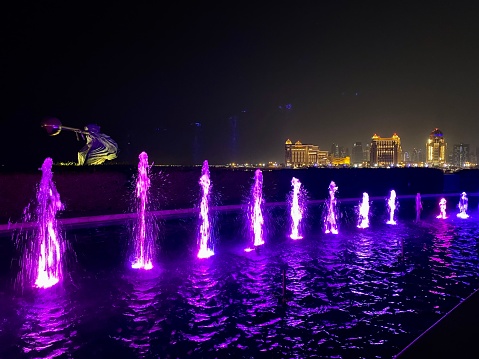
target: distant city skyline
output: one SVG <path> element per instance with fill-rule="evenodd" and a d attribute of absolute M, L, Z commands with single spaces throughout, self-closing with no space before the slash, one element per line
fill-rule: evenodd
<path fill-rule="evenodd" d="M 329 150 L 332 143 L 351 149 L 355 142 L 368 143 L 374 133 L 385 137 L 397 133 L 405 150 L 424 147 L 429 133 L 436 127 L 443 131 L 449 147 L 462 143 L 474 149 L 478 146 L 479 80 L 479 7 L 466 3 L 398 3 L 392 12 L 389 2 L 374 4 L 353 1 L 280 3 L 237 2 L 222 6 L 207 6 L 200 2 L 172 3 L 158 11 L 157 4 L 117 3 L 114 7 L 100 2 L 93 7 L 85 3 L 72 4 L 55 0 L 28 4 L 9 2 L 2 10 L 4 14 L 2 37 L 2 84 L 5 89 L 1 119 L 4 136 L 0 144 L 0 166 L 21 163 L 36 168 L 49 156 L 56 162 L 76 161 L 78 151 L 85 143 L 70 132 L 50 137 L 39 127 L 43 117 L 56 117 L 66 126 L 81 128 L 88 124 L 96 124 L 119 145 L 118 162 L 135 163 L 143 150 L 153 163 L 197 164 L 205 159 L 213 163 L 282 161 L 282 145 L 287 138 L 315 144 Z"/>

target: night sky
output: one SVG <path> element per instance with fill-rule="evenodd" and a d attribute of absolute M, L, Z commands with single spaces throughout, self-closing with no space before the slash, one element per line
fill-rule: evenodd
<path fill-rule="evenodd" d="M 368 143 L 373 133 L 389 138 L 395 131 L 402 139 L 403 150 L 423 148 L 430 132 L 437 127 L 442 130 L 450 148 L 457 143 L 468 143 L 474 151 L 479 143 L 479 8 L 474 2 L 454 1 L 373 2 L 351 1 L 273 2 L 268 6 L 249 1 L 211 3 L 207 2 L 133 2 L 129 4 L 59 1 L 17 2 L 1 9 L 1 27 L 3 104 L 2 119 L 3 137 L 0 147 L 0 165 L 7 166 L 15 162 L 39 167 L 47 156 L 58 162 L 76 162 L 83 140 L 77 141 L 74 133 L 65 131 L 51 138 L 39 125 L 45 117 L 56 117 L 66 126 L 81 128 L 86 124 L 95 123 L 118 143 L 120 151 L 117 163 L 138 163 L 138 153 L 145 150 L 154 164 L 197 164 L 206 159 L 211 163 L 284 161 L 284 143 L 286 139 L 319 145 L 321 149 L 329 150 L 333 142 L 351 149 L 354 142 Z"/>

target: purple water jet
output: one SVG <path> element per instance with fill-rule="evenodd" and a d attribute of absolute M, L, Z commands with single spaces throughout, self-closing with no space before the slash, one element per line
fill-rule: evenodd
<path fill-rule="evenodd" d="M 131 267 L 135 269 L 142 269 L 149 270 L 153 268 L 153 263 L 152 263 L 154 248 L 154 226 L 148 213 L 150 181 L 149 174 L 148 156 L 146 152 L 142 152 L 139 157 L 138 171 L 136 185 L 136 196 L 137 222 L 134 228 L 134 260 Z"/>
<path fill-rule="evenodd" d="M 214 254 L 211 233 L 209 211 L 209 203 L 210 189 L 211 185 L 209 168 L 207 160 L 204 160 L 202 168 L 202 174 L 200 178 L 199 183 L 201 187 L 202 192 L 202 196 L 200 204 L 200 217 L 201 223 L 198 238 L 199 247 L 198 258 L 208 258 Z"/>
<path fill-rule="evenodd" d="M 440 203 L 439 201 L 440 214 L 435 218 L 440 219 L 445 219 L 447 218 L 446 211 L 446 204 L 447 202 L 445 198 L 441 198 Z"/>
<path fill-rule="evenodd" d="M 42 177 L 37 190 L 36 198 L 37 202 L 34 214 L 29 213 L 29 207 L 25 211 L 25 219 L 29 220 L 31 219 L 37 224 L 31 242 L 25 233 L 24 242 L 25 246 L 21 262 L 21 269 L 19 276 L 22 288 L 29 286 L 33 286 L 39 288 L 48 288 L 53 286 L 61 281 L 63 275 L 62 262 L 62 258 L 65 248 L 65 244 L 59 231 L 56 216 L 57 212 L 64 209 L 64 207 L 60 200 L 59 194 L 53 181 L 52 166 L 53 162 L 51 158 L 46 158 L 43 163 L 42 168 Z"/>
<path fill-rule="evenodd" d="M 327 202 L 327 213 L 325 221 L 325 233 L 338 234 L 337 215 L 337 200 L 335 196 L 338 189 L 334 181 L 331 181 L 328 189 L 329 193 L 329 199 Z"/>
<path fill-rule="evenodd" d="M 291 195 L 290 207 L 291 221 L 292 221 L 291 226 L 291 231 L 290 238 L 295 240 L 304 238 L 299 232 L 300 223 L 303 217 L 304 207 L 300 203 L 300 198 L 301 182 L 297 178 L 293 177 L 291 182 L 293 189 Z"/>
<path fill-rule="evenodd" d="M 419 192 L 418 194 L 417 192 L 415 205 L 416 211 L 416 222 L 418 222 L 420 221 L 420 217 L 422 209 L 423 209 L 422 204 L 421 196 Z"/>
<path fill-rule="evenodd" d="M 368 193 L 364 192 L 363 195 L 362 200 L 359 205 L 358 210 L 359 214 L 358 219 L 358 223 L 357 227 L 362 229 L 370 227 L 369 226 L 369 210 L 370 206 L 369 201 L 369 197 Z"/>
<path fill-rule="evenodd" d="M 260 246 L 264 244 L 263 235 L 263 226 L 264 222 L 263 213 L 263 206 L 264 202 L 262 194 L 263 178 L 261 170 L 257 169 L 255 172 L 255 179 L 253 187 L 251 193 L 251 197 L 250 202 L 248 208 L 248 217 L 250 225 L 254 238 L 253 242 L 253 246 L 256 247 Z M 250 247 L 245 249 L 245 251 L 250 251 L 254 249 Z"/>
<path fill-rule="evenodd" d="M 390 196 L 387 201 L 387 206 L 389 214 L 389 219 L 386 223 L 388 224 L 395 225 L 397 224 L 394 218 L 395 212 L 396 208 L 397 210 L 397 205 L 396 201 L 397 201 L 396 197 L 396 193 L 395 190 L 391 190 L 390 195 Z"/>
<path fill-rule="evenodd" d="M 467 214 L 468 206 L 468 198 L 466 193 L 462 191 L 461 195 L 460 200 L 458 204 L 459 212 L 457 215 L 457 217 L 465 219 L 466 219 L 470 216 Z"/>

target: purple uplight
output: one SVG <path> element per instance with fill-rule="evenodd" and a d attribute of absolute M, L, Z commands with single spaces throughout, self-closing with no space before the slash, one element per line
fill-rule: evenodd
<path fill-rule="evenodd" d="M 325 233 L 338 234 L 337 215 L 337 208 L 336 210 L 337 200 L 334 194 L 339 190 L 334 181 L 331 181 L 328 189 L 330 198 L 327 202 L 327 215 L 325 221 Z"/>
<path fill-rule="evenodd" d="M 362 201 L 359 205 L 359 214 L 358 223 L 357 227 L 362 229 L 370 227 L 369 226 L 369 210 L 370 206 L 369 201 L 369 197 L 368 193 L 364 192 L 363 194 Z"/>
<path fill-rule="evenodd" d="M 215 254 L 213 250 L 212 251 L 211 235 L 209 213 L 209 201 L 210 189 L 211 185 L 209 168 L 207 159 L 205 160 L 202 167 L 202 175 L 200 178 L 199 183 L 202 189 L 202 197 L 200 205 L 200 214 L 201 224 L 199 232 L 199 236 L 198 240 L 199 244 L 199 251 L 197 257 L 200 258 L 208 258 Z"/>
<path fill-rule="evenodd" d="M 263 235 L 263 226 L 264 222 L 262 210 L 263 200 L 262 194 L 263 178 L 261 170 L 257 169 L 255 172 L 255 180 L 252 191 L 252 198 L 248 210 L 249 210 L 248 215 L 253 234 L 254 234 L 254 241 L 253 243 L 254 247 L 260 246 L 264 244 Z M 251 247 L 244 250 L 247 251 L 252 251 Z"/>
<path fill-rule="evenodd" d="M 444 198 L 442 198 L 439 203 L 440 210 L 440 214 L 435 218 L 439 219 L 445 219 L 447 218 L 446 211 L 446 199 Z"/>
<path fill-rule="evenodd" d="M 293 177 L 291 183 L 293 187 L 291 203 L 291 208 L 290 212 L 292 221 L 290 238 L 295 240 L 304 238 L 299 232 L 299 225 L 302 219 L 303 215 L 303 209 L 299 203 L 299 198 L 301 186 L 301 182 L 297 178 Z"/>
<path fill-rule="evenodd" d="M 389 219 L 386 223 L 388 224 L 395 225 L 397 224 L 394 218 L 395 211 L 397 207 L 396 202 L 396 194 L 395 190 L 391 190 L 390 195 L 390 196 L 387 201 L 388 210 L 389 214 Z"/>
<path fill-rule="evenodd" d="M 131 266 L 132 268 L 149 270 L 153 268 L 152 260 L 153 254 L 153 241 L 152 230 L 147 225 L 147 217 L 148 195 L 150 184 L 148 158 L 147 153 L 142 152 L 139 156 L 138 172 L 136 186 L 137 210 L 137 224 L 135 232 L 134 252 L 135 259 Z"/>
<path fill-rule="evenodd" d="M 43 173 L 37 193 L 37 198 L 38 206 L 36 212 L 38 227 L 38 231 L 35 236 L 36 241 L 33 245 L 36 251 L 30 260 L 26 260 L 24 264 L 30 268 L 23 268 L 28 272 L 36 267 L 35 280 L 35 287 L 42 288 L 48 288 L 58 283 L 62 278 L 62 255 L 64 251 L 64 244 L 57 230 L 56 213 L 64 208 L 52 179 L 52 158 L 46 158 L 41 169 Z M 33 262 L 38 260 L 37 265 Z"/>
<path fill-rule="evenodd" d="M 464 219 L 466 219 L 470 216 L 467 214 L 468 204 L 468 200 L 467 196 L 465 192 L 462 192 L 461 195 L 460 200 L 458 204 L 458 207 L 460 211 L 457 215 L 457 217 Z"/>

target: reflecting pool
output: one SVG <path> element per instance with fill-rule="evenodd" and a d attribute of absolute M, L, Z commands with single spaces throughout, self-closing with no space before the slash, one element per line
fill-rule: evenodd
<path fill-rule="evenodd" d="M 128 223 L 90 227 L 65 229 L 64 237 L 74 249 L 66 262 L 63 283 L 47 290 L 35 288 L 20 294 L 12 288 L 11 279 L 18 268 L 16 251 L 8 237 L 0 237 L 1 264 L 0 299 L 0 358 L 165 358 L 307 358 L 389 358 L 398 352 L 479 286 L 478 271 L 479 258 L 478 250 L 479 226 L 474 212 L 467 220 L 453 216 L 436 220 L 437 205 L 417 224 L 414 213 L 402 217 L 399 210 L 396 226 L 387 225 L 388 212 L 381 210 L 371 217 L 369 228 L 358 229 L 353 207 L 343 210 L 339 234 L 324 234 L 320 208 L 311 210 L 300 241 L 291 240 L 288 208 L 269 208 L 266 214 L 268 229 L 265 244 L 251 253 L 243 250 L 251 241 L 246 236 L 244 216 L 237 211 L 215 213 L 219 240 L 213 257 L 197 259 L 196 216 L 159 220 L 158 253 L 154 267 L 149 271 L 132 270 L 128 259 Z M 282 294 L 282 269 L 286 269 L 286 298 Z"/>

